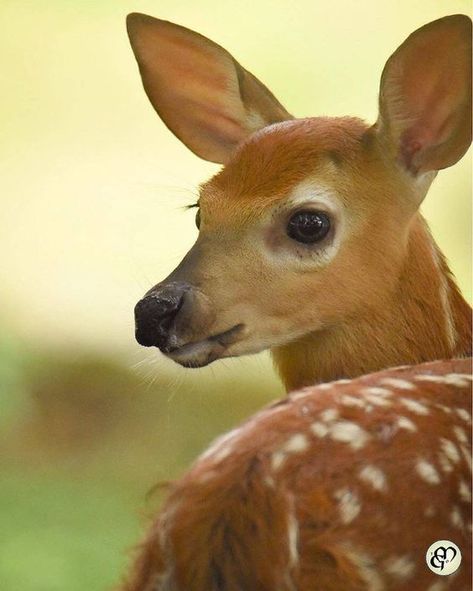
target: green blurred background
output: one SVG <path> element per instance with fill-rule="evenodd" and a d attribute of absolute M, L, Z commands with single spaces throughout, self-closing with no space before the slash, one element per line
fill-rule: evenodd
<path fill-rule="evenodd" d="M 296 115 L 356 115 L 375 121 L 379 74 L 390 52 L 415 28 L 442 15 L 472 11 L 467 0 L 341 0 L 323 1 L 218 0 L 81 0 L 0 0 L 1 37 L 0 170 L 0 323 L 0 590 L 5 591 L 92 591 L 112 588 L 126 567 L 129 549 L 137 542 L 147 517 L 158 507 L 161 493 L 152 486 L 178 475 L 210 440 L 282 392 L 267 355 L 221 362 L 201 370 L 184 370 L 133 343 L 133 306 L 143 293 L 174 267 L 195 239 L 194 214 L 182 208 L 195 199 L 195 187 L 218 168 L 196 158 L 173 137 L 155 115 L 144 94 L 125 32 L 124 17 L 129 11 L 141 11 L 188 26 L 221 43 L 273 90 L 289 110 Z M 440 174 L 423 208 L 467 298 L 471 298 L 471 160 L 467 156 L 459 165 Z"/>

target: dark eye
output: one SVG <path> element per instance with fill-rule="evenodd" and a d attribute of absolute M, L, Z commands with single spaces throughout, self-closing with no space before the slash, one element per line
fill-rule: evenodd
<path fill-rule="evenodd" d="M 200 229 L 200 209 L 197 209 L 196 215 L 195 218 L 195 222 L 197 229 Z"/>
<path fill-rule="evenodd" d="M 331 226 L 330 219 L 327 214 L 323 212 L 306 210 L 295 213 L 290 219 L 287 226 L 287 233 L 289 237 L 299 242 L 309 244 L 315 243 L 320 241 L 327 236 Z"/>

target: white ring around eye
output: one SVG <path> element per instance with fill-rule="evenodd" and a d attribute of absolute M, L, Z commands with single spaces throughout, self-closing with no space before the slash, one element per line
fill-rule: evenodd
<path fill-rule="evenodd" d="M 342 204 L 339 198 L 335 196 L 333 192 L 313 180 L 306 180 L 295 187 L 287 198 L 279 202 L 265 221 L 266 238 L 263 243 L 263 248 L 266 256 L 273 265 L 282 265 L 307 271 L 327 266 L 337 253 L 343 236 L 345 227 Z M 304 209 L 321 211 L 329 215 L 331 226 L 329 241 L 322 240 L 319 246 L 317 242 L 312 244 L 300 243 L 286 235 L 286 224 L 292 213 Z"/>

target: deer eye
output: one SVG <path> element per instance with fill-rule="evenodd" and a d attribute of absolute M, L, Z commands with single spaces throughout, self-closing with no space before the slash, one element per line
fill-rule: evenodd
<path fill-rule="evenodd" d="M 290 219 L 287 226 L 287 235 L 298 242 L 308 244 L 312 244 L 320 241 L 327 236 L 331 226 L 330 219 L 326 213 L 319 211 L 305 210 L 295 213 Z"/>
<path fill-rule="evenodd" d="M 201 219 L 200 212 L 200 208 L 198 208 L 195 217 L 195 222 L 197 229 L 200 229 L 200 223 Z"/>

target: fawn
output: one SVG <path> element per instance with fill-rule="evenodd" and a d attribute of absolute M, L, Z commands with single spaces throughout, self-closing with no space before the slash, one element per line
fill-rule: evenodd
<path fill-rule="evenodd" d="M 288 391 L 323 382 L 333 382 L 307 388 L 264 411 L 215 444 L 175 487 L 142 549 L 127 589 L 134 591 L 291 591 L 466 590 L 469 579 L 467 522 L 470 497 L 466 427 L 472 419 L 468 391 L 471 360 L 453 360 L 471 355 L 471 309 L 462 297 L 418 209 L 438 171 L 459 161 L 471 143 L 471 20 L 462 14 L 445 17 L 417 29 L 389 58 L 381 78 L 378 121 L 371 127 L 355 117 L 294 119 L 262 83 L 242 67 L 221 46 L 183 27 L 140 14 L 128 16 L 128 31 L 146 92 L 165 125 L 200 157 L 226 166 L 201 188 L 196 221 L 200 229 L 197 242 L 170 276 L 149 291 L 135 308 L 136 338 L 141 345 L 155 347 L 185 367 L 200 367 L 217 359 L 269 349 Z M 438 578 L 422 563 L 428 545 L 437 539 L 457 540 L 464 552 L 464 563 L 455 576 Z M 438 358 L 452 361 L 418 365 Z M 413 367 L 385 370 L 402 363 Z"/>

